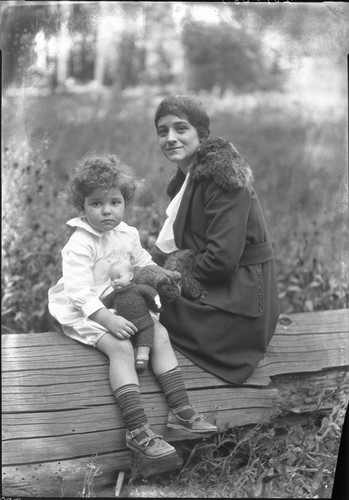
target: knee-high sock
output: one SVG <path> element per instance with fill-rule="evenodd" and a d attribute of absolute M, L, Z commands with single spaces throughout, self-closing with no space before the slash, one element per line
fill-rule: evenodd
<path fill-rule="evenodd" d="M 123 418 L 124 418 L 125 426 L 131 431 L 142 426 L 143 425 L 148 422 L 143 406 L 141 402 L 140 389 L 137 384 L 129 384 L 122 386 L 115 391 L 114 395 L 120 407 Z"/>
<path fill-rule="evenodd" d="M 166 372 L 162 374 L 157 377 L 159 383 L 165 395 L 170 408 L 175 409 L 190 404 L 186 387 L 185 386 L 183 377 L 182 372 L 179 366 Z"/>

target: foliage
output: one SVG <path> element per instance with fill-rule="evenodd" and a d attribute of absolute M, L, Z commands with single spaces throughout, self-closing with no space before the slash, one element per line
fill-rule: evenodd
<path fill-rule="evenodd" d="M 108 85 L 118 85 L 121 89 L 140 84 L 165 85 L 177 80 L 194 90 L 219 88 L 223 94 L 228 87 L 240 91 L 280 87 L 286 62 L 305 54 L 326 54 L 331 57 L 346 56 L 348 35 L 347 11 L 344 6 L 314 5 L 299 4 L 295 9 L 286 4 L 251 3 L 247 6 L 242 2 L 218 5 L 211 2 L 212 13 L 218 13 L 222 23 L 216 24 L 210 23 L 210 14 L 204 22 L 198 22 L 195 17 L 196 3 L 186 5 L 186 19 L 181 30 L 175 15 L 176 3 L 170 6 L 163 2 L 125 2 L 66 4 L 50 2 L 43 5 L 26 5 L 16 0 L 3 8 L 0 3 L 1 26 L 1 47 L 5 71 L 3 81 L 4 87 L 32 80 L 34 76 L 54 88 L 59 84 L 65 84 L 58 77 L 58 66 L 66 65 L 67 76 L 81 82 L 92 81 L 97 78 L 95 70 L 102 61 L 103 75 L 100 81 Z M 44 33 L 46 40 L 62 36 L 66 26 L 71 44 L 69 57 L 65 58 L 63 49 L 54 55 L 46 54 L 48 65 L 46 70 L 35 68 L 36 58 L 34 40 L 37 33 Z M 99 28 L 99 21 L 105 16 L 113 21 L 109 28 Z M 110 30 L 106 47 L 99 49 L 99 38 L 104 36 Z M 268 44 L 265 40 L 268 36 L 277 37 L 277 43 Z"/>
<path fill-rule="evenodd" d="M 317 226 L 317 221 L 313 221 L 313 227 L 309 224 L 308 231 L 298 235 L 297 230 L 293 234 L 294 238 L 297 238 L 297 244 L 293 245 L 294 249 L 294 253 L 282 266 L 279 259 L 279 266 L 280 272 L 278 276 L 279 298 L 284 313 L 337 309 L 349 307 L 349 292 L 347 282 L 336 278 L 333 272 L 333 268 L 328 268 L 323 259 L 318 260 L 314 255 L 317 253 L 314 249 L 321 245 L 321 240 Z M 342 264 L 344 267 L 345 259 L 345 255 L 343 250 L 342 257 L 343 259 Z"/>
<path fill-rule="evenodd" d="M 227 22 L 216 25 L 206 25 L 198 22 L 192 21 L 184 23 L 182 38 L 185 51 L 185 56 L 188 62 L 187 71 L 189 75 L 187 85 L 189 89 L 197 91 L 201 89 L 209 91 L 218 86 L 222 94 L 228 89 L 239 91 L 249 92 L 259 89 L 267 89 L 280 88 L 282 71 L 275 56 L 272 66 L 268 63 L 263 54 L 263 45 L 259 37 L 254 34 L 246 32 L 241 26 L 236 27 Z"/>
<path fill-rule="evenodd" d="M 63 224 L 57 224 L 57 214 L 64 218 L 66 213 L 65 206 L 58 197 L 58 190 L 48 169 L 50 162 L 47 156 L 47 144 L 43 143 L 42 149 L 34 151 L 28 148 L 23 152 L 10 146 L 5 148 L 3 162 L 3 258 L 2 289 L 2 323 L 5 332 L 44 331 L 47 327 L 47 290 L 54 280 L 58 279 L 61 273 L 59 254 L 63 242 L 68 238 Z"/>
<path fill-rule="evenodd" d="M 115 10 L 115 5 L 95 5 L 54 5 L 28 6 L 18 5 L 3 11 L 1 47 L 6 70 L 5 85 L 22 83 L 35 77 L 45 80 L 45 74 L 50 73 L 49 83 L 54 87 L 58 84 L 65 84 L 58 75 L 58 68 L 65 66 L 66 78 L 70 77 L 82 82 L 96 79 L 95 67 L 103 66 L 101 81 L 106 85 L 116 85 L 121 89 L 135 86 L 141 83 L 166 85 L 178 78 L 183 80 L 182 67 L 189 62 L 187 73 L 189 78 L 187 87 L 195 90 L 202 89 L 210 90 L 216 85 L 223 91 L 232 86 L 240 91 L 278 87 L 280 83 L 281 67 L 275 53 L 271 64 L 263 49 L 259 36 L 247 31 L 244 26 L 236 28 L 225 22 L 222 26 L 190 22 L 184 24 L 182 38 L 176 28 L 171 8 L 161 3 L 153 3 L 149 5 L 121 4 L 119 10 Z M 45 35 L 46 41 L 52 37 L 61 44 L 64 36 L 71 45 L 67 59 L 61 49 L 54 55 L 44 55 L 50 62 L 46 70 L 35 68 L 36 60 L 34 38 L 40 32 Z M 120 22 L 125 25 L 103 41 L 103 50 L 100 50 L 99 39 L 105 36 L 97 21 L 105 16 L 114 17 L 116 28 Z M 137 27 L 137 18 L 143 19 L 144 25 Z"/>

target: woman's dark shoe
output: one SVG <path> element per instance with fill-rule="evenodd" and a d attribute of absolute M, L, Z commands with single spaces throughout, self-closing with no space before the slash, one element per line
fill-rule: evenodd
<path fill-rule="evenodd" d="M 171 409 L 168 416 L 167 427 L 175 429 L 187 430 L 194 433 L 217 432 L 218 430 L 216 426 L 208 422 L 205 417 L 196 412 L 190 405 L 186 405 L 176 409 Z M 180 416 L 179 414 L 185 412 L 187 418 L 184 418 L 184 415 Z M 190 417 L 191 412 L 192 414 Z"/>
<path fill-rule="evenodd" d="M 154 433 L 148 424 L 144 424 L 144 425 L 132 431 L 126 430 L 126 446 L 132 450 L 140 453 L 147 458 L 154 459 L 164 457 L 176 453 L 176 449 L 166 442 L 161 435 Z"/>

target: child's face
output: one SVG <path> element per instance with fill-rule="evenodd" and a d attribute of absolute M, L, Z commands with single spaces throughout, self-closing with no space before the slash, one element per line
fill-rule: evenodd
<path fill-rule="evenodd" d="M 113 266 L 113 267 L 110 272 L 110 276 L 111 284 L 114 289 L 120 289 L 125 287 L 130 284 L 133 278 L 133 273 L 123 265 L 119 265 L 121 266 Z"/>
<path fill-rule="evenodd" d="M 99 188 L 92 191 L 84 200 L 84 210 L 88 223 L 96 230 L 103 233 L 108 231 L 114 228 L 122 221 L 124 216 L 125 204 L 123 196 L 120 190 L 116 187 L 113 187 L 108 190 L 106 190 Z"/>

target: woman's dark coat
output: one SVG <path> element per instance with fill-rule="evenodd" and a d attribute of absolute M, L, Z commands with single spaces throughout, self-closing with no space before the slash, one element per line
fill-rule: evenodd
<path fill-rule="evenodd" d="M 175 242 L 179 249 L 199 250 L 192 267 L 193 277 L 200 282 L 204 289 L 202 296 L 195 300 L 179 297 L 165 307 L 159 318 L 168 330 L 173 346 L 202 368 L 234 384 L 241 384 L 249 377 L 264 354 L 276 327 L 279 310 L 272 249 L 265 220 L 256 193 L 251 184 L 252 172 L 233 146 L 221 138 L 209 138 L 200 146 L 174 225 Z M 184 180 L 184 174 L 178 170 L 168 187 L 168 193 L 172 197 L 177 193 Z"/>

